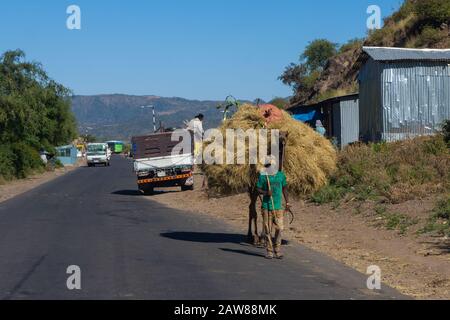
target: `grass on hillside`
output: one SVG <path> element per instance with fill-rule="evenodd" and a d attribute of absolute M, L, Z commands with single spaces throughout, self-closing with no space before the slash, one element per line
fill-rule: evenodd
<path fill-rule="evenodd" d="M 318 95 L 313 99 L 310 101 L 313 103 L 317 103 L 333 98 L 358 93 L 359 89 L 359 85 L 356 81 L 350 85 L 339 89 L 331 89 L 324 92 Z"/>
<path fill-rule="evenodd" d="M 425 227 L 418 232 L 422 233 L 428 233 L 435 234 L 439 236 L 450 236 L 450 193 L 447 193 L 444 198 L 439 201 L 433 211 L 431 216 L 428 221 Z"/>
<path fill-rule="evenodd" d="M 391 16 L 385 19 L 385 24 L 383 28 L 370 33 L 365 45 L 382 46 L 401 46 L 413 48 L 444 47 L 449 44 L 448 35 L 448 30 L 441 29 L 442 24 L 450 22 L 450 2 L 439 0 L 420 0 L 420 1 L 406 0 L 398 11 Z"/>
<path fill-rule="evenodd" d="M 375 211 L 377 224 L 382 226 L 389 230 L 397 230 L 400 235 L 404 235 L 408 230 L 411 227 L 419 223 L 419 219 L 411 217 L 405 214 L 397 212 L 389 212 L 385 205 L 379 205 L 375 207 Z"/>

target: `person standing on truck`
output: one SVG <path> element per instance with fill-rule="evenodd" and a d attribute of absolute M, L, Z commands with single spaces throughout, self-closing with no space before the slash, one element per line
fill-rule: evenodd
<path fill-rule="evenodd" d="M 263 195 L 262 203 L 263 225 L 264 227 L 263 234 L 267 250 L 266 259 L 274 259 L 274 254 L 277 259 L 282 259 L 283 255 L 281 251 L 282 237 L 282 232 L 284 229 L 284 210 L 282 202 L 284 196 L 286 203 L 286 209 L 290 208 L 288 197 L 286 176 L 283 172 L 276 169 L 276 160 L 272 159 L 266 161 L 265 167 L 259 174 L 257 185 L 258 192 Z M 272 229 L 275 229 L 275 240 L 272 239 Z"/>
<path fill-rule="evenodd" d="M 203 137 L 204 133 L 203 124 L 204 115 L 203 114 L 199 114 L 193 119 L 188 123 L 187 127 L 189 131 L 193 132 L 194 138 L 194 157 L 197 159 L 200 154 L 202 150 Z"/>

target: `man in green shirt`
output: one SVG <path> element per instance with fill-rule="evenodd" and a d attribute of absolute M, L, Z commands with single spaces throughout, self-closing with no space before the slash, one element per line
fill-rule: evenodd
<path fill-rule="evenodd" d="M 284 228 L 284 209 L 282 203 L 283 195 L 286 202 L 286 208 L 289 208 L 286 175 L 281 171 L 274 171 L 269 169 L 273 164 L 273 162 L 265 166 L 266 170 L 263 170 L 259 175 L 257 185 L 258 192 L 263 195 L 262 206 L 264 230 L 263 235 L 266 241 L 266 245 L 267 253 L 266 258 L 271 259 L 275 256 L 278 260 L 284 258 L 281 252 L 282 232 Z M 275 230 L 275 247 L 273 244 L 271 231 L 273 226 Z"/>

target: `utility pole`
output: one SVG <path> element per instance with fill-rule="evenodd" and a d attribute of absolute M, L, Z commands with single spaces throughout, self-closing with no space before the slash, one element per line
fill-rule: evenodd
<path fill-rule="evenodd" d="M 153 128 L 155 134 L 156 132 L 156 120 L 155 109 L 154 105 L 151 105 L 152 109 L 153 117 Z"/>
<path fill-rule="evenodd" d="M 155 134 L 157 129 L 156 126 L 156 116 L 155 109 L 154 105 L 148 105 L 146 106 L 141 106 L 141 109 L 150 108 L 152 109 L 153 125 L 153 131 Z"/>

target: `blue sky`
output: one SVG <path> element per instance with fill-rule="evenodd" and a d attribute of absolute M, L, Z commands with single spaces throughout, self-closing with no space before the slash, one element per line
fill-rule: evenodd
<path fill-rule="evenodd" d="M 22 48 L 26 53 L 28 59 L 41 62 L 51 77 L 69 87 L 77 94 L 119 93 L 145 95 L 176 96 L 194 99 L 223 99 L 230 93 L 241 99 L 254 99 L 258 97 L 268 100 L 276 96 L 289 96 L 292 90 L 276 79 L 289 63 L 298 61 L 298 57 L 309 41 L 318 38 L 326 38 L 338 43 L 366 34 L 367 7 L 372 4 L 379 5 L 385 17 L 400 6 L 401 0 L 310 0 L 131 0 L 127 1 L 111 0 L 55 0 L 2 1 L 0 5 L 0 52 L 11 49 Z M 68 30 L 66 26 L 66 8 L 73 3 L 80 6 L 82 14 L 82 30 Z"/>

